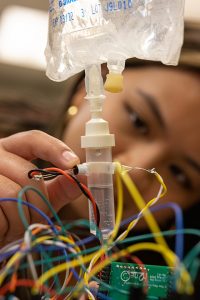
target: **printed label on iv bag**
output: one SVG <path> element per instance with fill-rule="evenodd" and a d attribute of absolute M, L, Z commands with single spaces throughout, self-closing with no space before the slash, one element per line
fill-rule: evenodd
<path fill-rule="evenodd" d="M 58 81 L 64 80 L 84 69 L 88 64 L 97 64 L 110 61 L 124 60 L 133 57 L 150 60 L 161 61 L 166 64 L 177 64 L 183 40 L 183 32 L 184 0 L 178 0 L 174 1 L 168 0 L 50 0 L 49 19 L 49 34 L 48 41 L 45 53 L 47 60 L 47 76 L 52 79 Z"/>
<path fill-rule="evenodd" d="M 112 1 L 104 0 L 100 1 L 96 0 L 51 0 L 49 12 L 50 16 L 50 27 L 54 30 L 58 27 L 64 27 L 64 33 L 71 33 L 76 32 L 80 30 L 87 29 L 93 27 L 97 27 L 102 26 L 107 23 L 109 17 L 109 22 L 114 18 L 120 18 L 120 22 L 121 24 L 126 15 L 130 13 L 130 12 L 133 7 L 133 0 L 118 0 Z"/>

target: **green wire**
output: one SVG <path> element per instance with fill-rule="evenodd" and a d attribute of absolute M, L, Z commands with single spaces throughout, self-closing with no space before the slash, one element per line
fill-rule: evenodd
<path fill-rule="evenodd" d="M 70 223 L 64 225 L 65 230 L 68 231 L 72 230 L 72 228 L 77 227 L 83 226 L 87 228 L 88 229 L 90 229 L 90 222 L 88 220 L 80 219 L 82 220 L 77 220 Z M 102 234 L 100 230 L 96 225 L 96 224 L 93 225 L 96 227 L 94 227 L 96 231 L 96 236 L 101 242 L 102 238 Z"/>
<path fill-rule="evenodd" d="M 160 233 L 156 233 L 156 235 L 170 236 L 181 233 L 200 236 L 200 230 L 194 229 L 185 229 L 181 230 L 171 230 Z M 35 261 L 35 265 L 47 264 L 51 263 L 50 264 L 63 261 L 67 257 L 63 256 L 51 257 L 47 255 L 45 260 L 41 262 L 40 260 Z M 139 241 L 152 238 L 155 234 L 146 234 L 141 236 L 133 237 L 126 238 L 124 241 L 119 241 L 118 244 L 122 244 Z M 73 258 L 77 259 L 78 256 L 88 254 L 95 251 L 100 250 L 98 249 L 102 246 L 96 246 L 82 251 L 77 254 L 70 253 L 68 256 L 69 259 Z M 101 284 L 102 287 L 107 289 L 108 290 L 116 290 L 122 294 L 126 294 L 126 292 L 117 288 L 115 288 L 98 279 L 95 275 L 93 279 Z M 197 246 L 200 246 L 199 244 L 197 244 L 192 250 L 192 257 L 191 254 L 186 258 L 190 260 L 193 259 L 195 253 L 196 256 L 197 250 L 199 251 L 200 249 L 199 247 L 196 247 Z M 84 223 L 85 224 L 89 222 L 85 221 L 77 221 L 73 223 L 75 223 L 79 225 Z M 28 264 L 24 264 L 20 267 L 21 271 L 22 269 L 26 269 L 28 266 Z M 85 266 L 82 265 L 83 270 L 86 271 Z M 197 272 L 198 271 L 194 270 L 193 268 L 193 274 L 194 272 L 195 271 L 195 276 Z M 194 274 L 193 277 L 191 278 L 194 278 Z M 116 244 L 118 243 L 113 243 Z"/>
<path fill-rule="evenodd" d="M 171 236 L 176 234 L 181 233 L 187 234 L 200 236 L 200 230 L 192 229 L 185 229 L 181 230 L 171 230 L 162 232 L 162 235 L 165 236 Z M 77 256 L 91 254 L 89 253 L 95 252 L 99 250 L 101 246 L 96 246 L 94 247 L 80 251 L 78 254 L 69 253 L 68 256 L 69 259 L 77 259 Z M 140 236 L 127 238 L 123 241 L 119 241 L 118 243 L 120 244 L 125 243 L 123 244 L 127 243 L 139 241 L 152 238 L 155 234 L 153 234 L 149 233 L 151 234 L 147 234 Z M 55 263 L 66 258 L 66 256 L 62 255 L 63 256 L 59 256 L 51 258 L 50 258 L 53 263 Z M 42 264 L 40 260 L 36 260 L 38 261 L 34 261 L 34 262 L 37 266 Z M 44 263 L 48 263 L 49 262 L 48 259 L 44 261 Z M 28 264 L 24 264 L 23 266 L 24 268 L 28 266 Z M 156 233 L 156 235 L 159 235 L 159 233 Z"/>
<path fill-rule="evenodd" d="M 182 233 L 186 234 L 195 235 L 199 237 L 200 237 L 200 230 L 196 229 L 182 229 L 178 230 L 172 230 L 164 231 L 160 233 L 158 232 L 159 233 L 150 234 L 152 233 L 141 235 L 141 236 L 125 238 L 127 239 L 113 243 L 116 244 L 114 245 L 127 243 L 139 241 L 146 239 L 149 239 L 155 236 L 163 235 L 164 236 L 168 236 L 178 234 L 182 234 Z"/>
<path fill-rule="evenodd" d="M 193 282 L 195 281 L 198 274 L 198 273 L 200 266 L 200 260 L 199 258 L 195 258 L 191 265 L 191 270 L 190 272 Z"/>
<path fill-rule="evenodd" d="M 190 265 L 200 253 L 200 243 L 199 243 L 195 245 L 192 249 L 187 255 L 184 260 L 184 262 L 186 266 L 187 267 L 191 266 Z"/>
<path fill-rule="evenodd" d="M 24 194 L 28 191 L 32 191 L 36 193 L 47 206 L 51 212 L 53 216 L 59 225 L 62 229 L 62 230 L 64 229 L 63 224 L 58 215 L 55 211 L 52 206 L 48 200 L 43 194 L 42 192 L 34 187 L 30 186 L 25 186 L 27 187 L 22 188 L 18 194 L 18 198 L 19 200 L 18 204 L 19 214 L 26 229 L 26 231 L 29 226 L 29 225 L 24 214 L 22 206 L 22 198 Z"/>
<path fill-rule="evenodd" d="M 43 248 L 40 255 L 45 257 L 44 261 L 42 258 L 40 266 L 44 266 L 44 270 L 45 270 L 44 272 L 48 270 L 49 269 L 53 268 L 53 264 L 52 257 L 46 253 L 46 250 L 45 252 Z M 58 275 L 59 274 L 55 274 L 53 280 L 54 280 L 57 287 L 57 290 L 60 290 L 61 288 L 60 281 Z M 48 281 L 46 284 L 48 285 Z M 65 258 L 67 257 L 65 256 L 64 256 Z"/>

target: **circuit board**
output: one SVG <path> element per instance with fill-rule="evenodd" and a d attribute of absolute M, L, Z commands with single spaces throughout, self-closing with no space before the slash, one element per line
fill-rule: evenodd
<path fill-rule="evenodd" d="M 110 268 L 106 270 L 106 277 L 104 273 L 104 282 L 108 284 L 113 288 L 109 289 L 104 286 L 100 285 L 100 290 L 110 298 L 114 300 L 126 300 L 133 299 L 130 296 L 130 292 L 132 287 L 137 288 L 141 288 L 146 289 L 147 293 L 146 299 L 150 300 L 151 299 L 168 299 L 169 294 L 172 290 L 172 286 L 173 280 L 172 271 L 169 267 L 163 266 L 149 265 L 145 265 L 142 267 L 136 264 L 130 263 L 112 262 Z"/>

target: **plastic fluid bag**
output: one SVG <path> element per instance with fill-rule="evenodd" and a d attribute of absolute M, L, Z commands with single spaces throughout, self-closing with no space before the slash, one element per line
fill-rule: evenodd
<path fill-rule="evenodd" d="M 84 69 L 88 65 L 95 63 L 100 63 L 107 62 L 109 68 L 119 72 L 123 71 L 125 59 L 136 57 L 142 59 L 161 61 L 165 64 L 169 64 L 176 65 L 178 61 L 183 40 L 183 28 L 184 0 L 77 0 L 49 0 L 50 4 L 49 13 L 49 34 L 48 41 L 45 53 L 47 60 L 47 76 L 53 80 L 58 81 L 62 81 Z"/>

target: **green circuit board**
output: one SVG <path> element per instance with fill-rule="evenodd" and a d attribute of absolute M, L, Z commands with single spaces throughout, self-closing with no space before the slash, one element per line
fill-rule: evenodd
<path fill-rule="evenodd" d="M 112 262 L 110 268 L 106 270 L 106 277 L 104 276 L 104 281 L 113 288 L 109 289 L 102 285 L 100 285 L 100 290 L 110 298 L 114 300 L 130 300 L 130 291 L 131 287 L 140 288 L 146 288 L 147 292 L 147 296 L 146 299 L 167 299 L 172 288 L 173 279 L 172 270 L 168 267 L 164 266 L 150 265 L 144 265 L 144 267 L 134 264 L 130 263 Z"/>

